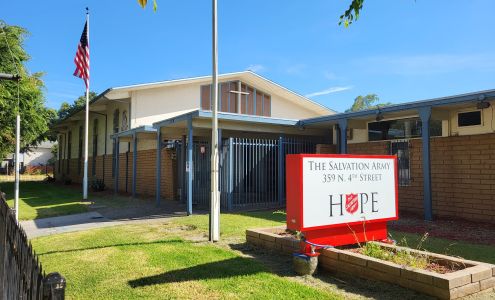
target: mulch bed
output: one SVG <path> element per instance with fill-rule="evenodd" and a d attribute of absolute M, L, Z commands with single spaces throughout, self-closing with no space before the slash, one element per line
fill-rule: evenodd
<path fill-rule="evenodd" d="M 443 218 L 440 219 L 436 218 L 434 222 L 422 220 L 420 216 L 408 215 L 401 216 L 399 220 L 390 222 L 388 227 L 393 230 L 411 233 L 423 233 L 428 232 L 430 237 L 434 237 L 462 241 L 466 241 L 478 244 L 490 245 L 495 246 L 495 224 L 480 223 L 463 220 Z"/>

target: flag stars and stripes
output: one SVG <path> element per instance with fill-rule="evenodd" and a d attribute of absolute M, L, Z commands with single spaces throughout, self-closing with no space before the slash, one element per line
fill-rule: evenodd
<path fill-rule="evenodd" d="M 76 70 L 74 72 L 74 76 L 78 77 L 84 80 L 87 89 L 89 88 L 90 68 L 89 40 L 88 37 L 88 23 L 86 22 L 79 42 L 75 58 L 74 57 L 74 62 L 76 66 Z"/>

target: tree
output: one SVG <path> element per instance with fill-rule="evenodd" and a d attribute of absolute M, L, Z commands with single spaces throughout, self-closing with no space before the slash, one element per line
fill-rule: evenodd
<path fill-rule="evenodd" d="M 44 86 L 42 79 L 43 73 L 39 72 L 30 74 L 25 65 L 30 58 L 23 47 L 24 40 L 28 32 L 23 28 L 16 26 L 11 26 L 0 20 L 0 72 L 21 75 L 20 82 L 0 80 L 0 159 L 13 152 L 15 148 L 15 136 L 16 118 L 18 107 L 17 103 L 19 98 L 19 111 L 21 118 L 21 147 L 23 151 L 28 150 L 30 146 L 35 145 L 48 138 L 48 124 L 55 115 L 54 111 L 46 108 L 44 96 L 42 90 Z"/>
<path fill-rule="evenodd" d="M 380 107 L 389 105 L 391 104 L 390 102 L 384 103 L 378 103 L 379 101 L 379 97 L 375 94 L 369 94 L 365 96 L 357 96 L 354 101 L 353 105 L 347 110 L 344 112 L 352 112 L 370 109 L 375 109 Z"/>
<path fill-rule="evenodd" d="M 360 12 L 361 11 L 363 6 L 364 0 L 352 0 L 350 5 L 348 9 L 340 16 L 339 25 L 343 24 L 346 28 L 359 18 Z M 145 8 L 147 4 L 147 0 L 138 0 L 138 3 L 142 6 L 140 7 Z M 153 10 L 156 11 L 157 9 L 157 0 L 153 0 Z"/>
<path fill-rule="evenodd" d="M 85 107 L 86 101 L 86 95 L 81 95 L 83 96 L 79 96 L 76 100 L 74 100 L 73 104 L 69 104 L 68 102 L 63 102 L 60 107 L 57 113 L 58 120 L 62 120 L 64 119 L 73 113 Z M 91 91 L 89 93 L 89 99 L 90 101 L 97 96 L 97 92 Z"/>
<path fill-rule="evenodd" d="M 352 0 L 352 1 L 349 7 L 340 18 L 339 25 L 343 25 L 342 24 L 346 27 L 347 27 L 353 23 L 353 22 L 359 18 L 360 11 L 362 10 L 364 0 Z"/>

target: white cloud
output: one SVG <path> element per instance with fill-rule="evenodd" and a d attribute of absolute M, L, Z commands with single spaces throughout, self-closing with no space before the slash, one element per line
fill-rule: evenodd
<path fill-rule="evenodd" d="M 305 95 L 305 97 L 309 98 L 319 96 L 340 92 L 348 90 L 352 88 L 351 86 L 345 86 L 343 87 L 331 87 L 327 89 L 320 91 L 315 92 Z"/>
<path fill-rule="evenodd" d="M 295 64 L 290 66 L 285 69 L 286 73 L 292 75 L 297 75 L 302 73 L 305 68 L 306 70 L 307 66 L 306 64 L 299 63 L 301 64 Z"/>
<path fill-rule="evenodd" d="M 338 78 L 336 74 L 332 72 L 328 71 L 324 71 L 323 76 L 324 74 L 324 77 L 328 80 L 334 80 Z"/>
<path fill-rule="evenodd" d="M 434 54 L 412 55 L 375 56 L 362 59 L 353 62 L 358 65 L 363 69 L 370 72 L 389 73 L 400 75 L 419 75 L 445 73 L 457 71 L 486 71 L 495 70 L 495 55 L 491 54 L 480 53 L 476 54 Z"/>
<path fill-rule="evenodd" d="M 253 64 L 249 65 L 246 69 L 251 71 L 253 72 L 260 73 L 266 70 L 266 67 L 260 64 Z"/>

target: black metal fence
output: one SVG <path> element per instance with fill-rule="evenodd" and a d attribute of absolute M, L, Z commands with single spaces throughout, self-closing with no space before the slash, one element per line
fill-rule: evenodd
<path fill-rule="evenodd" d="M 235 209 L 285 206 L 285 177 L 278 174 L 285 174 L 285 158 L 286 154 L 309 153 L 315 153 L 316 145 L 319 141 L 315 139 L 310 139 L 283 137 L 271 139 L 239 138 L 232 137 L 223 140 L 219 150 L 221 204 L 222 208 L 229 210 Z M 195 140 L 193 144 L 193 178 L 192 182 L 193 188 L 193 204 L 208 207 L 210 200 L 210 142 L 206 140 Z"/>
<path fill-rule="evenodd" d="M 45 276 L 42 267 L 27 238 L 26 234 L 15 219 L 14 211 L 10 209 L 5 200 L 4 194 L 0 190 L 0 295 L 1 299 L 40 299 L 47 300 L 64 299 L 65 285 L 65 279 L 57 273 L 52 273 Z"/>
<path fill-rule="evenodd" d="M 397 155 L 398 165 L 398 178 L 400 186 L 408 186 L 411 180 L 410 159 L 410 145 L 409 140 L 397 140 L 395 141 L 391 141 L 390 146 L 390 155 Z"/>

